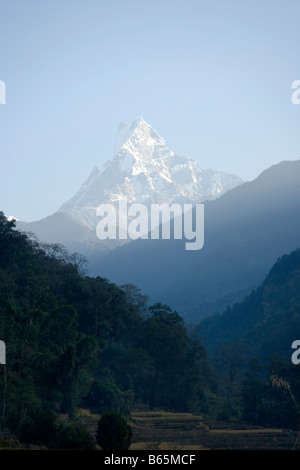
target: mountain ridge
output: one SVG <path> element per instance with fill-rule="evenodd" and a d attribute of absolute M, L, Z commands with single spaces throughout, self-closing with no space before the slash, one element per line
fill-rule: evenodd
<path fill-rule="evenodd" d="M 219 198 L 205 203 L 205 240 L 203 249 L 190 253 L 185 252 L 183 240 L 137 240 L 123 247 L 118 248 L 103 258 L 100 263 L 94 258 L 92 269 L 93 274 L 100 273 L 118 284 L 130 283 L 135 284 L 154 300 L 158 298 L 179 311 L 181 315 L 193 322 L 214 312 L 214 302 L 219 301 L 218 312 L 227 307 L 226 303 L 222 306 L 219 299 L 230 296 L 237 301 L 242 299 L 241 295 L 257 286 L 266 274 L 269 267 L 279 256 L 300 246 L 300 160 L 282 162 L 266 170 L 253 181 L 245 183 L 227 192 Z"/>
<path fill-rule="evenodd" d="M 167 148 L 165 141 L 152 126 L 148 124 L 141 118 L 137 118 L 130 126 L 124 122 L 119 125 L 119 131 L 114 156 L 100 169 L 96 166 L 75 195 L 60 207 L 58 211 L 67 212 L 94 230 L 98 221 L 96 210 L 99 205 L 105 203 L 114 203 L 125 198 L 130 202 L 142 203 L 148 206 L 152 203 L 198 203 L 208 199 L 214 199 L 233 187 L 235 187 L 243 182 L 240 177 L 211 169 L 203 170 L 195 159 L 174 153 Z"/>
<path fill-rule="evenodd" d="M 20 229 L 33 232 L 38 236 L 40 240 L 49 243 L 62 243 L 69 249 L 78 251 L 89 257 L 93 258 L 94 251 L 101 256 L 120 245 L 128 243 L 128 240 L 98 240 L 96 233 L 96 228 L 100 219 L 97 215 L 97 208 L 104 203 L 112 204 L 117 208 L 118 202 L 125 199 L 130 203 L 142 203 L 148 208 L 154 203 L 159 204 L 163 203 L 170 204 L 174 202 L 182 204 L 188 203 L 195 204 L 204 200 L 216 198 L 233 187 L 243 183 L 238 176 L 229 174 L 211 169 L 203 170 L 195 159 L 176 154 L 168 149 L 165 141 L 154 128 L 139 117 L 130 124 L 120 122 L 113 158 L 105 163 L 100 169 L 96 165 L 73 197 L 60 206 L 56 212 L 40 220 L 28 223 L 21 221 L 17 221 L 17 225 Z"/>

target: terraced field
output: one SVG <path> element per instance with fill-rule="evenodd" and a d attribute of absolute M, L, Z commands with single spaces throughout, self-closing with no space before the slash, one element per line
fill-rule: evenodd
<path fill-rule="evenodd" d="M 295 445 L 296 437 L 288 430 L 245 426 L 229 423 L 204 419 L 200 416 L 186 413 L 171 413 L 159 412 L 133 412 L 130 423 L 133 433 L 133 440 L 130 450 L 220 450 L 224 449 L 239 450 L 290 450 L 294 448 L 300 450 L 300 442 Z M 83 411 L 82 417 L 92 435 L 96 435 L 97 424 L 100 417 Z"/>

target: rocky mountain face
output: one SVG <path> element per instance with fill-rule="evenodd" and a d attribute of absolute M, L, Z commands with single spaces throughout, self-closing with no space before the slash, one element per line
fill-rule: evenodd
<path fill-rule="evenodd" d="M 118 201 L 126 199 L 130 203 L 140 203 L 148 206 L 153 203 L 197 203 L 217 198 L 227 191 L 241 184 L 242 180 L 237 176 L 209 169 L 204 171 L 194 159 L 176 154 L 168 149 L 164 139 L 148 124 L 142 118 L 138 118 L 130 125 L 122 122 L 119 126 L 118 137 L 116 143 L 114 157 L 100 169 L 95 167 L 88 178 L 75 195 L 67 202 L 60 207 L 59 212 L 66 212 L 79 221 L 94 231 L 99 219 L 96 214 L 97 207 L 101 204 L 110 203 L 117 205 Z"/>
<path fill-rule="evenodd" d="M 111 204 L 119 211 L 118 202 L 126 200 L 128 204 L 143 204 L 147 209 L 152 204 L 160 204 L 165 203 L 170 205 L 174 203 L 187 204 L 194 204 L 209 200 L 214 200 L 229 190 L 241 184 L 242 180 L 237 176 L 209 169 L 203 170 L 194 159 L 176 154 L 168 149 L 164 139 L 149 125 L 142 118 L 138 118 L 132 124 L 120 123 L 113 158 L 106 163 L 101 169 L 95 167 L 87 179 L 72 198 L 61 206 L 55 213 L 40 220 L 28 223 L 23 221 L 18 221 L 17 226 L 24 231 L 34 233 L 42 242 L 62 244 L 71 251 L 77 251 L 86 255 L 88 259 L 100 256 L 129 241 L 128 239 L 99 239 L 95 231 L 100 219 L 96 209 L 102 204 Z M 118 216 L 122 217 L 120 210 Z M 127 214 L 123 214 L 123 219 Z"/>

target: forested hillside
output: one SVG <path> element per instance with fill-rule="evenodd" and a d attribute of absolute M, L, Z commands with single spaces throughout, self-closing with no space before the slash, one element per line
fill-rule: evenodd
<path fill-rule="evenodd" d="M 67 413 L 71 419 L 76 418 L 77 409 L 82 406 L 99 413 L 114 409 L 127 416 L 134 405 L 141 404 L 150 409 L 157 407 L 173 411 L 196 410 L 209 378 L 208 367 L 204 350 L 200 342 L 189 333 L 181 317 L 167 306 L 159 304 L 148 307 L 146 298 L 133 286 L 128 285 L 121 288 L 99 277 L 91 278 L 84 274 L 84 258 L 77 253 L 70 254 L 60 245 L 42 245 L 15 229 L 15 224 L 0 213 L 0 339 L 5 342 L 7 350 L 7 363 L 4 375 L 4 365 L 0 366 L 0 402 L 2 427 L 10 430 L 20 437 L 24 437 L 34 416 L 46 412 Z"/>
<path fill-rule="evenodd" d="M 203 320 L 197 328 L 197 333 L 208 353 L 209 360 L 213 365 L 219 386 L 219 392 L 223 397 L 227 416 L 232 416 L 232 413 L 240 413 L 242 420 L 254 424 L 289 427 L 298 430 L 300 419 L 299 411 L 300 397 L 299 363 L 292 361 L 292 357 L 300 355 L 292 346 L 293 342 L 300 339 L 300 249 L 296 249 L 288 255 L 284 255 L 277 260 L 262 284 L 241 302 L 227 308 L 223 314 L 214 315 Z"/>
<path fill-rule="evenodd" d="M 197 330 L 204 341 L 204 345 L 210 353 L 214 354 L 219 346 L 234 341 L 241 341 L 250 355 L 266 361 L 275 353 L 286 360 L 290 359 L 292 353 L 291 346 L 292 342 L 300 338 L 300 249 L 296 249 L 288 255 L 284 255 L 278 259 L 260 287 L 255 290 L 241 302 L 227 308 L 224 313 L 212 316 L 202 320 Z"/>
<path fill-rule="evenodd" d="M 148 306 L 147 298 L 133 284 L 119 287 L 100 277 L 90 278 L 84 272 L 85 260 L 79 253 L 70 253 L 61 245 L 43 244 L 16 230 L 14 223 L 0 213 L 0 339 L 6 343 L 6 365 L 0 365 L 0 423 L 2 432 L 14 436 L 23 444 L 45 445 L 49 448 L 94 448 L 95 441 L 80 420 L 80 410 L 84 409 L 97 415 L 114 410 L 130 421 L 131 412 L 136 409 L 193 412 L 211 419 L 248 423 L 258 425 L 298 429 L 300 393 L 299 368 L 290 361 L 292 341 L 298 339 L 300 297 L 299 299 L 300 249 L 284 256 L 274 265 L 262 286 L 240 303 L 230 308 L 223 314 L 203 320 L 196 333 L 195 328 L 187 327 L 181 316 L 166 305 L 158 304 Z M 68 417 L 67 421 L 61 421 L 61 416 Z"/>

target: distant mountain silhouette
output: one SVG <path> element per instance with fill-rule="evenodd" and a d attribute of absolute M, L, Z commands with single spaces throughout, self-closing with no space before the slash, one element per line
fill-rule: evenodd
<path fill-rule="evenodd" d="M 105 253 L 106 246 L 104 241 L 100 242 L 97 237 L 95 232 L 89 229 L 86 225 L 79 221 L 69 214 L 65 212 L 57 212 L 38 221 L 26 223 L 28 222 L 17 221 L 16 224 L 18 229 L 26 232 L 32 232 L 41 242 L 50 243 L 59 243 L 65 246 L 69 251 L 78 252 L 90 257 L 96 248 L 99 253 Z"/>
<path fill-rule="evenodd" d="M 218 199 L 205 203 L 205 242 L 201 251 L 185 251 L 184 246 L 185 240 L 137 240 L 115 250 L 100 260 L 95 256 L 91 263 L 91 273 L 101 275 L 118 284 L 130 283 L 135 284 L 152 299 L 166 303 L 177 310 L 188 320 L 196 322 L 215 311 L 223 311 L 227 304 L 240 300 L 254 287 L 261 283 L 269 269 L 279 256 L 300 246 L 300 161 L 285 161 L 271 167 L 263 172 L 253 181 L 244 183 L 226 193 Z"/>

